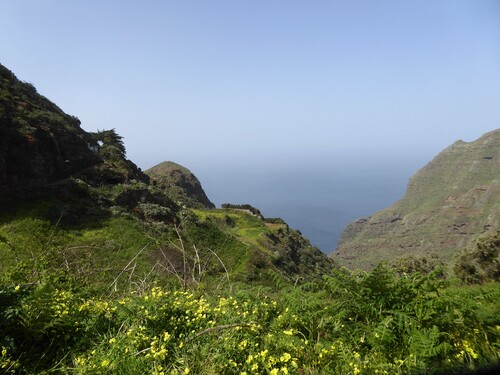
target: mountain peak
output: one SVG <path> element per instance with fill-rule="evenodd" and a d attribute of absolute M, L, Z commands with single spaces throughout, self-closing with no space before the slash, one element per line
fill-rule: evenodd
<path fill-rule="evenodd" d="M 162 188 L 167 195 L 172 199 L 190 207 L 211 208 L 215 208 L 215 206 L 209 199 L 204 191 L 198 178 L 188 169 L 181 165 L 171 161 L 165 161 L 147 170 L 145 173 L 150 176 L 154 184 Z"/>

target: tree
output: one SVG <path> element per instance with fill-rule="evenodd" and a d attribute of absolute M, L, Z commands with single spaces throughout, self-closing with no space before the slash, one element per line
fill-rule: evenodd
<path fill-rule="evenodd" d="M 100 153 L 107 158 L 117 157 L 121 158 L 125 158 L 126 154 L 126 151 L 123 140 L 123 137 L 116 133 L 115 128 L 110 130 L 99 130 L 95 133 L 91 133 L 93 140 L 101 145 Z"/>

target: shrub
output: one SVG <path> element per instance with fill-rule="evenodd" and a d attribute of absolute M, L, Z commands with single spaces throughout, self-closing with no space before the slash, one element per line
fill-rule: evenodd
<path fill-rule="evenodd" d="M 479 238 L 471 249 L 465 249 L 459 256 L 455 263 L 454 269 L 455 275 L 464 282 L 469 284 L 482 283 L 489 281 L 500 281 L 500 230 L 493 234 L 484 236 Z"/>

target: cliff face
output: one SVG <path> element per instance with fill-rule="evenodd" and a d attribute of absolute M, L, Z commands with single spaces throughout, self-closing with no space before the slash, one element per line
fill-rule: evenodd
<path fill-rule="evenodd" d="M 499 226 L 500 200 L 500 129 L 496 129 L 473 142 L 458 141 L 446 149 L 410 179 L 404 198 L 397 202 L 393 206 L 350 224 L 344 230 L 337 250 L 332 256 L 340 262 L 350 267 L 369 269 L 382 260 L 388 261 L 401 256 L 436 253 L 445 261 L 451 260 L 456 253 L 470 244 L 473 239 L 485 232 L 497 230 Z"/>
<path fill-rule="evenodd" d="M 39 186 L 71 177 L 78 177 L 94 185 L 122 183 L 132 180 L 148 182 L 148 177 L 133 163 L 125 158 L 125 149 L 120 137 L 112 130 L 90 133 L 82 130 L 79 119 L 65 113 L 53 103 L 38 93 L 35 87 L 29 83 L 19 81 L 12 72 L 0 64 L 0 187 L 4 190 Z"/>
<path fill-rule="evenodd" d="M 66 114 L 54 104 L 44 97 L 38 94 L 36 90 L 31 84 L 19 81 L 12 72 L 0 64 L 0 186 L 43 181 L 48 182 L 64 178 L 69 176 L 77 171 L 99 163 L 100 159 L 97 154 L 90 149 L 91 139 L 88 133 L 80 128 L 80 121 L 75 117 Z"/>
<path fill-rule="evenodd" d="M 165 192 L 172 200 L 181 202 L 189 207 L 198 208 L 215 208 L 215 206 L 209 199 L 203 189 L 200 182 L 194 174 L 186 168 L 180 165 L 170 161 L 166 161 L 155 166 L 146 171 L 146 174 L 150 176 L 153 182 Z"/>

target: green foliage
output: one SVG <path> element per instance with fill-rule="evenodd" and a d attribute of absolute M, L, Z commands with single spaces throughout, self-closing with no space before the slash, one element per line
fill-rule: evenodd
<path fill-rule="evenodd" d="M 285 223 L 275 222 L 271 223 L 242 209 L 224 209 L 218 210 L 192 210 L 197 219 L 191 229 L 199 228 L 194 232 L 190 233 L 187 237 L 197 236 L 194 242 L 199 244 L 201 248 L 208 247 L 220 255 L 224 262 L 229 264 L 228 268 L 234 270 L 233 266 L 235 261 L 239 262 L 236 271 L 246 277 L 248 281 L 267 279 L 266 271 L 270 269 L 279 270 L 292 279 L 301 278 L 317 278 L 324 274 L 329 272 L 335 263 L 314 247 L 299 232 L 292 229 Z M 215 233 L 224 234 L 215 241 L 209 241 Z M 209 228 L 211 233 L 203 233 Z M 199 237 L 195 232 L 201 233 Z"/>
<path fill-rule="evenodd" d="M 500 336 L 500 318 L 494 313 L 499 307 L 500 286 L 496 284 L 480 287 L 454 289 L 436 272 L 424 276 L 418 275 L 401 277 L 385 265 L 379 265 L 372 273 L 353 273 L 341 269 L 321 281 L 291 284 L 278 273 L 273 273 L 274 286 L 252 287 L 247 284 L 235 284 L 232 291 L 206 293 L 159 286 L 152 280 L 146 287 L 106 297 L 80 279 L 75 279 L 70 272 L 52 270 L 34 282 L 17 284 L 18 277 L 6 277 L 0 285 L 0 366 L 4 373 L 149 374 L 352 374 L 373 373 L 402 374 L 418 372 L 430 373 L 441 370 L 473 368 L 497 361 Z"/>
<path fill-rule="evenodd" d="M 264 222 L 272 224 L 279 224 L 286 225 L 286 222 L 281 218 L 264 218 Z"/>
<path fill-rule="evenodd" d="M 368 362 L 374 371 L 375 357 L 385 356 L 384 362 L 393 366 L 391 371 L 400 371 L 406 373 L 416 369 L 427 372 L 437 369 L 454 368 L 458 366 L 473 366 L 481 358 L 492 361 L 497 357 L 496 348 L 484 342 L 499 342 L 498 330 L 488 338 L 489 329 L 475 312 L 476 308 L 470 299 L 443 293 L 447 288 L 447 282 L 442 279 L 439 270 L 426 276 L 397 277 L 387 266 L 379 265 L 369 274 L 351 274 L 347 271 L 339 271 L 333 276 L 326 279 L 328 288 L 335 302 L 330 308 L 330 315 L 339 317 L 338 324 L 342 327 L 348 327 L 353 337 L 358 337 L 357 350 L 366 358 L 374 358 Z M 498 325 L 498 319 L 490 324 Z"/>
<path fill-rule="evenodd" d="M 248 246 L 242 243 L 228 233 L 222 230 L 215 224 L 210 221 L 205 221 L 201 222 L 186 223 L 184 232 L 188 247 L 196 246 L 202 249 L 209 249 L 218 255 L 223 260 L 226 267 L 234 273 L 245 273 L 245 268 L 248 255 Z M 220 269 L 220 265 L 215 258 L 213 261 L 214 266 Z"/>
<path fill-rule="evenodd" d="M 456 276 L 460 278 L 464 282 L 470 284 L 482 283 L 490 281 L 500 281 L 500 230 L 494 234 L 486 235 L 478 239 L 475 244 L 471 249 L 465 249 L 458 257 L 455 263 L 454 270 Z"/>
<path fill-rule="evenodd" d="M 237 204 L 223 203 L 220 207 L 227 209 L 233 209 L 246 210 L 250 212 L 254 215 L 258 217 L 263 219 L 264 218 L 260 211 L 256 208 L 252 206 L 249 204 Z"/>
<path fill-rule="evenodd" d="M 98 288 L 108 288 L 120 272 L 122 273 L 116 284 L 116 289 L 128 287 L 131 281 L 142 282 L 147 275 L 154 276 L 152 270 L 154 263 L 150 256 L 143 251 L 127 269 L 126 265 L 144 248 L 149 246 L 155 242 L 140 226 L 136 221 L 126 217 L 103 218 L 101 222 L 77 228 L 67 225 L 64 220 L 65 216 L 61 215 L 53 221 L 46 218 L 24 217 L 12 218 L 5 224 L 0 224 L 0 251 L 2 258 L 0 265 L 0 274 L 5 278 L 9 278 L 15 283 L 22 284 L 41 283 L 49 274 L 51 278 L 62 272 L 67 275 Z M 43 212 L 44 208 L 38 207 L 38 213 Z"/>
<path fill-rule="evenodd" d="M 158 204 L 152 203 L 140 203 L 138 206 L 142 212 L 146 221 L 153 222 L 171 221 L 173 216 L 175 216 L 171 209 L 167 207 Z"/>
<path fill-rule="evenodd" d="M 434 271 L 438 268 L 444 268 L 444 264 L 436 253 L 429 256 L 416 256 L 410 255 L 398 258 L 390 262 L 390 266 L 400 275 L 406 275 L 418 273 L 424 275 L 426 275 Z"/>
<path fill-rule="evenodd" d="M 101 130 L 91 134 L 92 140 L 100 145 L 99 153 L 106 159 L 121 159 L 125 158 L 126 152 L 125 145 L 124 147 L 123 137 L 117 134 L 115 129 L 108 130 Z"/>

